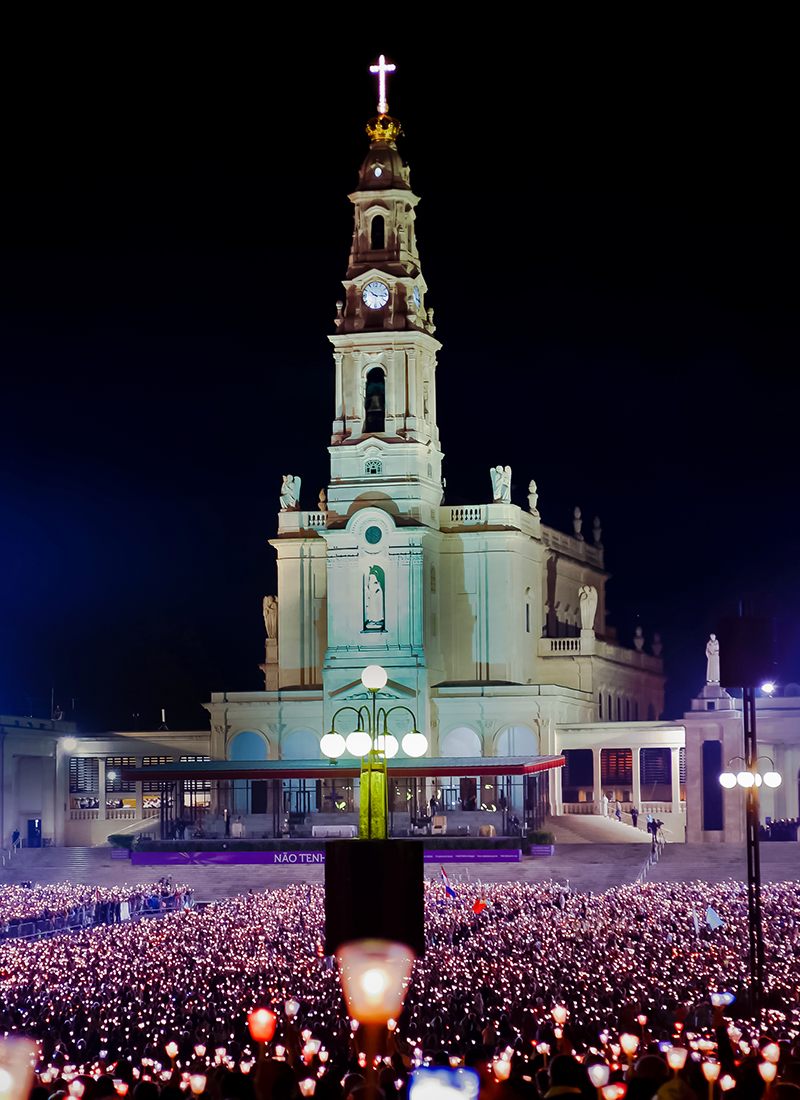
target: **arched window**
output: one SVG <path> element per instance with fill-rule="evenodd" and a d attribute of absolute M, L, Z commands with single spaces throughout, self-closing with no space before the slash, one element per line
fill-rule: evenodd
<path fill-rule="evenodd" d="M 380 475 L 383 471 L 381 459 L 369 459 L 365 461 L 365 474 L 370 475 Z"/>
<path fill-rule="evenodd" d="M 440 756 L 445 757 L 478 757 L 482 756 L 480 740 L 475 732 L 466 727 L 459 727 L 447 734 L 440 748 Z"/>
<path fill-rule="evenodd" d="M 379 214 L 373 217 L 371 224 L 371 250 L 383 250 L 385 247 L 385 224 L 384 217 Z"/>
<path fill-rule="evenodd" d="M 497 756 L 509 756 L 513 757 L 524 756 L 537 756 L 539 752 L 538 742 L 535 734 L 525 726 L 509 727 L 499 735 L 497 746 Z"/>
<path fill-rule="evenodd" d="M 263 735 L 257 731 L 247 730 L 238 733 L 230 743 L 228 754 L 229 760 L 267 760 L 267 744 Z"/>
<path fill-rule="evenodd" d="M 364 431 L 368 433 L 373 432 L 380 433 L 384 431 L 385 419 L 385 376 L 382 370 L 376 367 L 369 371 L 366 380 L 365 411 L 365 424 Z"/>

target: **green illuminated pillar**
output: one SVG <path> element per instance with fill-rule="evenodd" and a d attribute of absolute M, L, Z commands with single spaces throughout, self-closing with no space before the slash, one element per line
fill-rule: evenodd
<path fill-rule="evenodd" d="M 388 839 L 388 783 L 385 754 L 373 749 L 362 760 L 359 820 L 359 839 Z"/>

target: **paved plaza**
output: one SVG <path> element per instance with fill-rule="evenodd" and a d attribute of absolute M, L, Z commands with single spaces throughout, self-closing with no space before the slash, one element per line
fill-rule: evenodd
<path fill-rule="evenodd" d="M 321 866 L 236 865 L 232 866 L 132 867 L 127 860 L 112 859 L 109 848 L 24 849 L 10 864 L 0 870 L 0 883 L 17 883 L 28 880 L 42 884 L 64 881 L 102 886 L 158 879 L 169 871 L 174 880 L 193 887 L 197 901 L 208 901 L 254 890 L 274 889 L 296 882 L 323 883 L 325 869 Z M 599 892 L 635 880 L 648 855 L 648 847 L 639 843 L 557 843 L 554 856 L 546 858 L 523 857 L 519 863 L 507 864 L 480 863 L 470 864 L 447 863 L 450 880 L 456 882 L 462 878 L 486 882 L 519 881 L 534 882 L 551 880 L 569 884 L 574 890 Z M 746 878 L 745 850 L 741 845 L 717 845 L 667 844 L 659 862 L 648 871 L 648 880 L 685 882 L 700 879 L 713 882 Z M 800 879 L 800 843 L 764 843 L 760 846 L 763 882 Z M 428 863 L 425 870 L 427 877 L 439 877 L 438 864 Z"/>

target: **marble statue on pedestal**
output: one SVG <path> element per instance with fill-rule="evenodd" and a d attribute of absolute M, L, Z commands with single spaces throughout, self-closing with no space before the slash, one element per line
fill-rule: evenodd
<path fill-rule="evenodd" d="M 278 599 L 273 595 L 263 597 L 263 614 L 268 638 L 273 639 L 277 638 Z"/>
<path fill-rule="evenodd" d="M 642 652 L 645 641 L 641 625 L 637 625 L 633 640 L 635 648 L 638 652 Z"/>
<path fill-rule="evenodd" d="M 511 476 L 512 472 L 510 466 L 503 467 L 499 465 L 490 470 L 493 492 L 493 503 L 511 503 Z"/>
<path fill-rule="evenodd" d="M 372 565 L 365 579 L 364 600 L 364 624 L 366 630 L 385 630 L 385 576 L 384 571 L 380 566 Z"/>
<path fill-rule="evenodd" d="M 281 501 L 281 511 L 293 511 L 298 509 L 301 480 L 299 476 L 289 474 L 282 477 L 282 484 L 280 497 Z"/>
<path fill-rule="evenodd" d="M 715 634 L 712 633 L 706 646 L 705 651 L 707 659 L 707 684 L 720 684 L 720 666 L 719 655 L 720 649 L 719 642 Z"/>
<path fill-rule="evenodd" d="M 593 630 L 596 615 L 598 599 L 598 595 L 596 587 L 589 585 L 582 585 L 579 591 L 581 622 L 582 630 Z"/>
<path fill-rule="evenodd" d="M 582 515 L 580 507 L 576 506 L 573 515 L 573 524 L 575 537 L 583 541 L 583 537 L 581 532 L 582 528 Z"/>
<path fill-rule="evenodd" d="M 529 511 L 534 515 L 538 515 L 538 510 L 537 506 L 538 500 L 538 492 L 536 483 L 533 479 L 529 482 L 528 493 L 528 497 Z"/>

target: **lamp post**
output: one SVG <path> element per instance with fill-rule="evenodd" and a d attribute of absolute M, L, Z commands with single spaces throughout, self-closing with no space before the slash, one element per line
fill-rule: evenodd
<path fill-rule="evenodd" d="M 758 788 L 763 784 L 772 788 L 779 786 L 782 780 L 770 757 L 759 757 L 757 753 L 755 688 L 745 687 L 743 693 L 744 757 L 734 757 L 728 762 L 727 769 L 737 760 L 744 766 L 736 773 L 729 769 L 719 775 L 719 783 L 727 789 L 733 789 L 737 784 L 746 790 L 746 837 L 748 881 L 748 917 L 751 979 L 751 1010 L 755 1015 L 760 1007 L 764 967 L 764 949 L 762 934 L 760 857 L 759 836 L 759 803 Z M 768 760 L 773 767 L 762 775 L 758 770 L 760 760 Z"/>
<path fill-rule="evenodd" d="M 386 760 L 395 756 L 398 750 L 398 740 L 388 731 L 388 716 L 401 709 L 411 715 L 413 730 L 404 736 L 402 743 L 403 750 L 408 756 L 417 757 L 424 755 L 428 747 L 427 737 L 418 731 L 416 715 L 407 707 L 399 704 L 387 709 L 377 705 L 378 695 L 389 679 L 385 669 L 377 665 L 366 666 L 360 678 L 371 697 L 371 708 L 365 705 L 359 707 L 345 706 L 336 711 L 333 717 L 330 732 L 321 739 L 320 748 L 333 764 L 346 751 L 362 758 L 359 819 L 359 839 L 388 839 L 388 782 Z M 335 730 L 337 718 L 346 711 L 352 711 L 356 716 L 356 729 L 345 738 Z"/>

